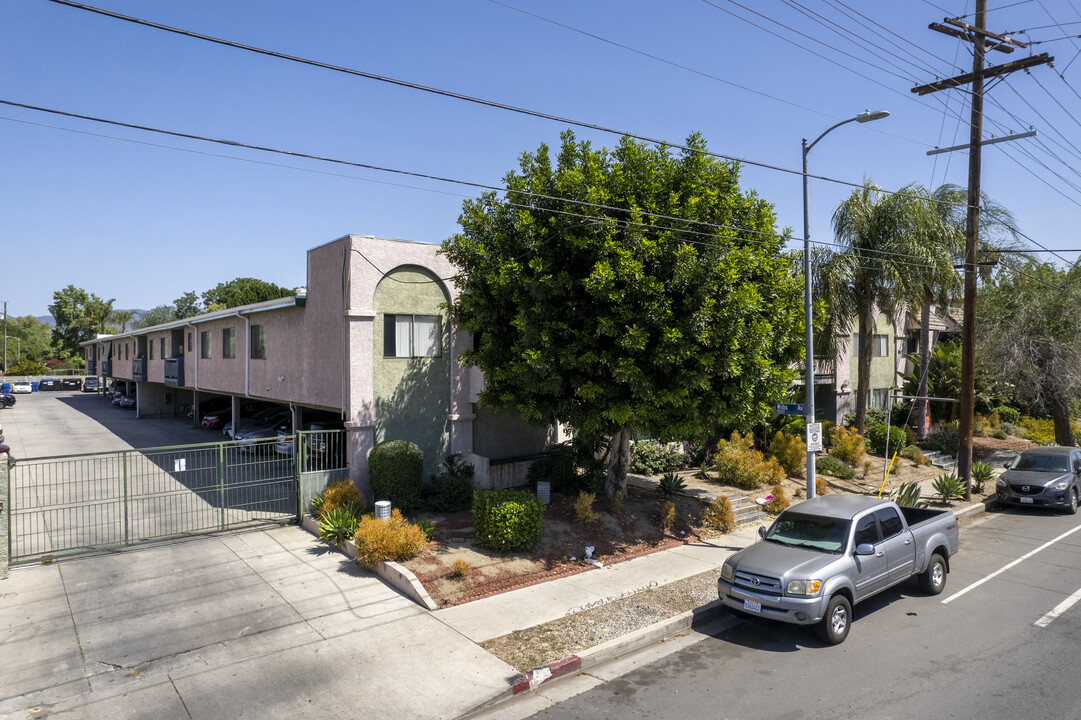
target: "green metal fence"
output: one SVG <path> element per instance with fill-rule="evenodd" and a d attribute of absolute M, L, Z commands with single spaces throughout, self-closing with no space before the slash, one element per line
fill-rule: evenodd
<path fill-rule="evenodd" d="M 263 523 L 294 522 L 300 510 L 298 488 L 303 474 L 315 477 L 345 475 L 344 437 L 341 431 L 298 432 L 295 443 L 300 452 L 275 439 L 251 442 L 240 441 L 20 460 L 11 471 L 11 525 L 8 539 L 12 563 L 118 547 L 149 540 L 226 530 Z"/>

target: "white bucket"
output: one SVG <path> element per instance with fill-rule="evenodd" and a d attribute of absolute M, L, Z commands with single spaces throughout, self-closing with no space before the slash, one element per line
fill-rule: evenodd
<path fill-rule="evenodd" d="M 391 502 L 386 500 L 375 501 L 375 516 L 379 519 L 390 519 L 392 512 Z"/>

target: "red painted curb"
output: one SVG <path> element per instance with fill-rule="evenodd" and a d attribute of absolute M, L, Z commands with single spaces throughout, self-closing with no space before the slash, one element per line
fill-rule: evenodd
<path fill-rule="evenodd" d="M 575 672 L 580 668 L 581 660 L 577 655 L 569 657 L 516 676 L 510 681 L 512 686 L 512 694 L 517 694 L 531 689 L 550 680 Z"/>

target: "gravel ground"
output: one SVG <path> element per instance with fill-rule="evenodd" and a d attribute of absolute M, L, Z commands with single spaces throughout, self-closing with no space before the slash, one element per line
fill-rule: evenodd
<path fill-rule="evenodd" d="M 548 623 L 516 632 L 482 643 L 482 647 L 523 672 L 561 659 L 681 613 L 707 604 L 717 599 L 718 569 L 676 581 L 624 598 L 614 600 L 603 605 Z"/>

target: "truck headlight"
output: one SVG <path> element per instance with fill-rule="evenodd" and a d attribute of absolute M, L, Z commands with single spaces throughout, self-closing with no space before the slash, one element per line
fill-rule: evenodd
<path fill-rule="evenodd" d="M 721 579 L 727 582 L 732 582 L 734 575 L 734 570 L 732 566 L 726 562 L 722 566 L 720 575 Z"/>
<path fill-rule="evenodd" d="M 785 591 L 789 595 L 815 595 L 820 592 L 822 584 L 821 580 L 811 579 L 806 580 L 790 580 Z"/>

